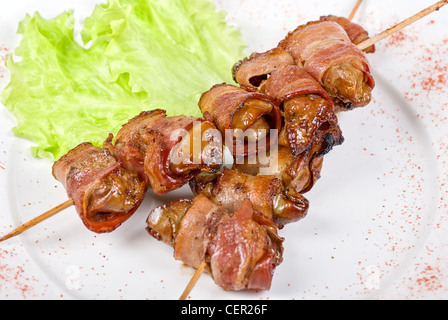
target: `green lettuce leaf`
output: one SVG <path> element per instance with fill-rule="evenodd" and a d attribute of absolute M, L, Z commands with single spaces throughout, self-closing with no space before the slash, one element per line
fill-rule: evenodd
<path fill-rule="evenodd" d="M 32 152 L 35 157 L 46 157 L 56 160 L 80 143 L 89 142 L 100 146 L 110 133 L 115 133 L 131 118 L 143 111 L 159 108 L 166 109 L 169 115 L 180 115 L 201 116 L 197 103 L 202 93 L 215 84 L 224 82 L 232 83 L 231 69 L 233 64 L 243 57 L 244 44 L 238 30 L 226 24 L 224 14 L 216 11 L 215 6 L 207 0 L 110 0 L 105 4 L 97 6 L 91 16 L 86 19 L 81 33 L 83 44 L 78 44 L 74 38 L 74 22 L 73 11 L 68 11 L 53 19 L 46 20 L 37 13 L 24 19 L 19 25 L 18 32 L 24 36 L 15 53 L 20 59 L 8 56 L 6 64 L 11 74 L 11 81 L 2 94 L 2 103 L 17 117 L 17 125 L 14 129 L 15 135 L 35 141 Z"/>

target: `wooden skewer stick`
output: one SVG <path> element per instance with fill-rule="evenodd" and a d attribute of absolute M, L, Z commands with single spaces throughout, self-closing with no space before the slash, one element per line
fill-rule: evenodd
<path fill-rule="evenodd" d="M 203 260 L 201 264 L 198 268 L 190 281 L 188 285 L 181 296 L 179 300 L 186 300 L 186 299 L 200 277 L 204 271 L 205 270 L 206 262 L 204 261 Z"/>
<path fill-rule="evenodd" d="M 363 0 L 358 0 L 355 6 L 350 14 L 348 18 L 350 21 L 353 20 L 353 19 L 357 12 L 359 8 L 362 3 Z"/>
<path fill-rule="evenodd" d="M 381 33 L 359 44 L 358 47 L 361 51 L 380 41 L 393 34 L 394 33 L 399 31 L 413 23 L 423 18 L 433 12 L 438 10 L 447 4 L 448 4 L 448 0 L 442 0 L 416 14 L 393 27 L 388 29 Z"/>
<path fill-rule="evenodd" d="M 73 199 L 69 199 L 69 200 L 61 204 L 39 216 L 20 226 L 6 235 L 4 237 L 0 238 L 0 242 L 1 242 L 16 236 L 20 234 L 34 226 L 46 220 L 60 212 L 74 205 L 74 203 Z"/>

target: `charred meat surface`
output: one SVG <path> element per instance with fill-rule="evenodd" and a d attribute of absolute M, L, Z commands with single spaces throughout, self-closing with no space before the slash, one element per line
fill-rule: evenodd
<path fill-rule="evenodd" d="M 296 66 L 286 66 L 276 70 L 266 82 L 264 87 L 265 93 L 276 98 L 281 104 L 284 119 L 284 123 L 279 140 L 279 144 L 283 146 L 289 147 L 294 155 L 298 155 L 304 152 L 310 145 L 315 137 L 321 132 L 334 130 L 338 125 L 338 120 L 335 113 L 333 101 L 325 90 L 321 87 L 317 81 L 306 72 L 303 68 Z"/>

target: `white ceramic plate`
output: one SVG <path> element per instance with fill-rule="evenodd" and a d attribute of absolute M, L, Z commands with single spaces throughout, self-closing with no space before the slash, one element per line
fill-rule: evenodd
<path fill-rule="evenodd" d="M 448 260 L 446 235 L 448 231 L 448 142 L 448 90 L 446 84 L 448 80 L 448 7 L 443 9 L 377 45 L 377 53 L 369 56 L 377 83 L 374 101 L 366 108 L 343 114 L 340 119 L 346 142 L 326 157 L 321 180 L 308 195 L 311 205 L 308 217 L 300 222 L 286 227 L 281 233 L 285 240 L 284 262 L 277 268 L 271 290 L 266 292 L 226 292 L 217 287 L 208 275 L 203 275 L 190 295 L 190 299 L 448 299 Z M 178 299 L 194 272 L 173 259 L 173 249 L 149 236 L 145 230 L 145 220 L 150 209 L 168 201 L 191 195 L 187 187 L 163 198 L 149 194 L 140 210 L 113 234 L 97 235 L 85 230 L 73 207 L 16 238 L 0 244 L 0 299 Z M 66 200 L 65 189 L 51 176 L 51 162 L 32 158 L 29 151 L 30 142 L 14 137 L 10 132 L 16 120 L 2 107 L 0 113 L 0 235 Z M 248 52 L 270 50 L 290 29 L 325 14 L 348 15 L 356 0 L 328 1 L 270 0 L 216 0 L 217 7 L 227 11 L 229 22 L 239 26 L 249 46 Z M 4 56 L 14 50 L 20 39 L 15 33 L 18 23 L 26 13 L 37 11 L 48 18 L 73 7 L 78 22 L 89 15 L 98 1 L 81 0 L 16 0 L 0 2 L 0 89 L 6 85 L 9 75 L 3 64 Z M 373 35 L 432 4 L 432 0 L 365 0 L 355 20 L 362 23 Z"/>

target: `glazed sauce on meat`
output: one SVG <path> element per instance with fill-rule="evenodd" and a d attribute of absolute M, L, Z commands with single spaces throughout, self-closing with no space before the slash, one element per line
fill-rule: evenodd
<path fill-rule="evenodd" d="M 316 95 L 304 95 L 289 100 L 285 102 L 283 107 L 285 123 L 285 130 L 282 130 L 279 141 L 280 145 L 288 147 L 290 146 L 300 153 L 309 146 L 311 140 L 317 129 L 324 129 L 325 124 L 316 123 L 321 117 L 315 116 L 326 109 L 326 105 L 328 105 L 328 101 Z"/>
<path fill-rule="evenodd" d="M 141 199 L 146 191 L 144 185 L 140 182 L 136 173 L 120 169 L 118 172 L 111 175 L 106 178 L 99 181 L 89 188 L 92 191 L 89 198 L 88 206 L 90 210 L 90 215 L 89 219 L 96 222 L 104 221 L 121 213 L 125 213 L 133 209 Z"/>
<path fill-rule="evenodd" d="M 372 96 L 372 89 L 366 82 L 364 73 L 360 70 L 352 65 L 350 62 L 340 64 L 329 69 L 324 78 L 324 87 L 332 97 L 339 98 L 343 103 L 352 102 L 358 106 L 364 106 L 370 103 Z"/>
<path fill-rule="evenodd" d="M 256 99 L 248 99 L 240 109 L 235 114 L 232 121 L 232 127 L 234 130 L 234 136 L 238 138 L 243 134 L 244 134 L 248 141 L 255 142 L 260 140 L 266 137 L 271 127 L 269 121 L 269 117 L 262 115 L 271 113 L 273 107 L 271 103 Z M 248 131 L 249 129 L 253 130 Z"/>
<path fill-rule="evenodd" d="M 182 173 L 184 174 L 189 171 L 198 169 L 198 165 L 218 163 L 223 160 L 220 159 L 221 153 L 213 149 L 214 142 L 220 143 L 216 139 L 220 138 L 215 136 L 218 133 L 215 126 L 211 123 L 207 121 L 202 121 L 200 122 L 196 122 L 183 136 L 178 144 L 175 148 L 174 147 L 170 156 L 170 167 L 171 171 L 178 174 Z"/>

